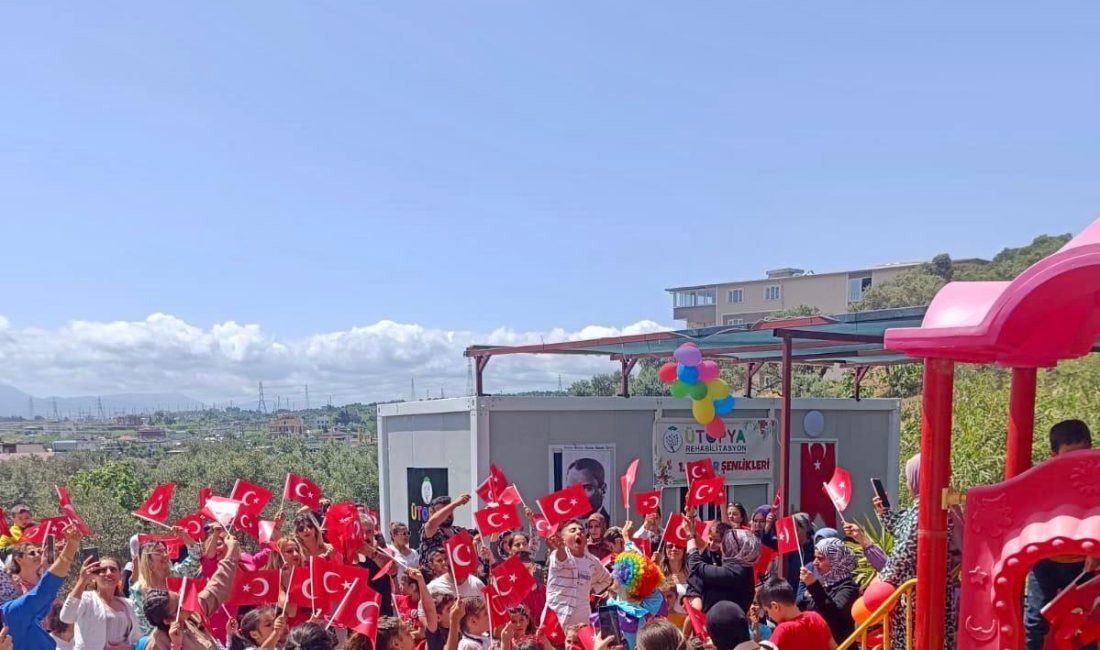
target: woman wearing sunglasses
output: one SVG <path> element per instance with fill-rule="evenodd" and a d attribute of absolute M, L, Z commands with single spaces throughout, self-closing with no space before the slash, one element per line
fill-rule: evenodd
<path fill-rule="evenodd" d="M 60 614 L 61 621 L 75 625 L 74 650 L 130 650 L 142 636 L 141 630 L 132 603 L 119 595 L 121 578 L 121 564 L 116 558 L 106 557 L 96 560 L 90 557 L 84 563 L 75 586 L 66 599 Z"/>

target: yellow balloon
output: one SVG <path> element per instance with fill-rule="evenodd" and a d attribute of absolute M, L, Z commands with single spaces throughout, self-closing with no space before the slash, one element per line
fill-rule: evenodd
<path fill-rule="evenodd" d="M 697 422 L 704 425 L 709 424 L 715 417 L 714 403 L 710 398 L 706 399 L 694 401 L 692 406 L 693 414 Z"/>
<path fill-rule="evenodd" d="M 707 398 L 711 400 L 722 400 L 729 396 L 731 391 L 728 383 L 721 379 L 715 379 L 707 383 L 708 393 Z"/>

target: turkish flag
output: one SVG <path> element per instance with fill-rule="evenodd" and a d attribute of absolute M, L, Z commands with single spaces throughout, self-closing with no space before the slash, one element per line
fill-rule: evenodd
<path fill-rule="evenodd" d="M 251 536 L 258 539 L 259 535 L 259 524 L 258 515 L 251 512 L 247 512 L 242 510 L 238 514 L 234 522 L 234 528 Z"/>
<path fill-rule="evenodd" d="M 687 465 L 687 471 L 686 473 L 688 482 L 691 483 L 700 479 L 711 479 L 716 476 L 712 459 L 708 457 L 700 460 L 689 462 Z"/>
<path fill-rule="evenodd" d="M 500 503 L 506 505 L 516 505 L 524 502 L 516 486 L 513 483 L 503 490 L 498 496 Z"/>
<path fill-rule="evenodd" d="M 638 549 L 640 554 L 647 558 L 651 557 L 653 552 L 652 549 L 652 544 L 650 539 L 645 537 L 634 538 L 633 542 Z"/>
<path fill-rule="evenodd" d="M 201 512 L 204 517 L 219 524 L 224 528 L 229 529 L 237 518 L 241 505 L 240 501 L 217 496 L 210 496 L 207 501 Z"/>
<path fill-rule="evenodd" d="M 17 544 L 28 544 L 41 545 L 45 543 L 47 537 L 52 535 L 56 538 L 61 536 L 63 530 L 68 524 L 68 520 L 63 517 L 41 519 L 37 524 L 24 530 Z"/>
<path fill-rule="evenodd" d="M 783 555 L 792 552 L 800 552 L 797 531 L 797 526 L 792 515 L 778 519 L 775 523 L 778 554 Z"/>
<path fill-rule="evenodd" d="M 57 491 L 59 498 L 59 508 L 67 515 L 70 522 L 78 528 L 82 535 L 87 536 L 93 536 L 93 532 L 82 517 L 80 517 L 72 503 L 70 496 L 66 487 L 56 486 Z"/>
<path fill-rule="evenodd" d="M 137 539 L 139 548 L 150 542 L 161 543 L 165 545 L 169 558 L 174 561 L 180 557 L 183 541 L 178 537 L 174 535 L 162 534 L 164 535 L 139 534 Z"/>
<path fill-rule="evenodd" d="M 709 635 L 706 628 L 706 615 L 701 611 L 695 608 L 691 603 L 691 599 L 685 596 L 682 601 L 684 609 L 687 613 L 696 636 L 704 640 L 709 639 Z"/>
<path fill-rule="evenodd" d="M 686 548 L 688 538 L 684 536 L 683 526 L 684 518 L 682 514 L 678 513 L 672 513 L 666 526 L 663 538 L 664 543 L 681 548 Z M 695 530 L 697 536 L 702 536 L 707 528 L 707 522 L 700 521 L 696 521 Z"/>
<path fill-rule="evenodd" d="M 544 516 L 537 514 L 533 514 L 533 524 L 538 535 L 543 539 L 547 539 L 555 534 L 558 529 L 559 524 L 551 524 Z"/>
<path fill-rule="evenodd" d="M 275 550 L 275 544 L 273 540 L 275 535 L 275 522 L 270 520 L 260 520 L 257 529 L 257 538 L 261 547 L 269 547 Z"/>
<path fill-rule="evenodd" d="M 620 477 L 620 485 L 624 509 L 629 511 L 630 507 L 630 494 L 636 481 L 637 472 L 640 460 L 635 458 L 630 464 L 625 474 Z"/>
<path fill-rule="evenodd" d="M 156 486 L 148 499 L 136 510 L 132 514 L 140 518 L 159 524 L 165 524 L 169 514 L 169 506 L 175 487 L 175 483 L 167 483 Z"/>
<path fill-rule="evenodd" d="M 367 581 L 359 580 L 348 590 L 348 597 L 340 602 L 333 616 L 334 623 L 358 633 L 371 639 L 373 648 L 380 612 L 381 595 L 370 587 Z"/>
<path fill-rule="evenodd" d="M 314 609 L 316 602 L 310 570 L 306 567 L 292 567 L 287 592 L 287 601 L 294 603 L 300 607 Z"/>
<path fill-rule="evenodd" d="M 507 477 L 495 464 L 490 464 L 490 475 L 478 486 L 476 492 L 481 499 L 489 504 L 493 504 L 501 502 L 501 495 L 509 484 Z"/>
<path fill-rule="evenodd" d="M 3 509 L 0 507 L 0 535 L 12 537 L 10 529 Z"/>
<path fill-rule="evenodd" d="M 228 606 L 241 606 L 273 604 L 277 602 L 279 594 L 279 583 L 280 573 L 278 569 L 257 571 L 248 571 L 242 567 L 238 567 L 235 576 L 231 594 L 227 602 Z"/>
<path fill-rule="evenodd" d="M 502 505 L 495 507 L 485 508 L 474 513 L 477 526 L 483 537 L 487 537 L 493 534 L 521 528 L 522 524 L 515 505 Z"/>
<path fill-rule="evenodd" d="M 240 510 L 255 515 L 259 515 L 273 496 L 272 492 L 263 487 L 238 478 L 235 483 L 232 491 L 230 495 L 231 499 L 241 502 Z"/>
<path fill-rule="evenodd" d="M 824 489 L 837 510 L 842 512 L 847 508 L 851 501 L 852 497 L 852 483 L 850 473 L 846 470 L 837 466 L 830 481 L 825 484 Z"/>
<path fill-rule="evenodd" d="M 488 606 L 492 628 L 510 620 L 507 603 L 496 591 L 494 587 L 490 586 L 482 587 L 482 591 L 485 596 Z"/>
<path fill-rule="evenodd" d="M 179 609 L 183 611 L 198 615 L 205 625 L 209 627 L 208 621 L 198 596 L 207 584 L 207 580 L 184 577 L 180 578 L 168 577 L 167 582 L 168 590 L 179 592 Z"/>
<path fill-rule="evenodd" d="M 444 545 L 450 566 L 457 584 L 463 584 L 468 577 L 476 572 L 479 564 L 472 537 L 465 530 L 445 541 Z"/>
<path fill-rule="evenodd" d="M 332 506 L 325 512 L 324 527 L 330 541 L 345 558 L 354 558 L 365 541 L 363 528 L 360 519 L 360 513 L 353 502 L 343 502 Z"/>
<path fill-rule="evenodd" d="M 309 569 L 312 582 L 312 593 L 319 606 L 336 605 L 346 592 L 346 584 L 350 584 L 351 579 L 346 579 L 343 572 L 346 567 L 335 561 L 314 556 L 309 559 Z M 369 572 L 362 570 L 366 573 L 365 580 L 369 582 Z"/>
<path fill-rule="evenodd" d="M 776 551 L 764 544 L 760 544 L 761 554 L 754 566 L 754 573 L 758 580 L 767 573 L 771 563 L 777 555 Z"/>
<path fill-rule="evenodd" d="M 634 495 L 635 509 L 638 515 L 642 516 L 658 512 L 660 507 L 661 495 L 661 490 L 658 490 L 650 492 L 638 493 Z"/>
<path fill-rule="evenodd" d="M 564 647 L 566 640 L 566 634 L 556 614 L 553 609 L 546 607 L 544 610 L 542 620 L 540 625 L 538 631 L 552 645 L 556 647 Z"/>
<path fill-rule="evenodd" d="M 308 507 L 312 510 L 320 510 L 320 501 L 322 494 L 320 487 L 308 478 L 304 476 L 288 473 L 284 486 L 283 500 L 296 502 Z"/>
<path fill-rule="evenodd" d="M 778 513 L 781 503 L 782 497 L 782 493 L 781 489 L 777 489 L 772 505 L 772 509 Z"/>
<path fill-rule="evenodd" d="M 548 521 L 555 524 L 560 524 L 569 520 L 586 516 L 592 509 L 585 490 L 584 486 L 578 483 L 563 489 L 541 497 L 538 501 L 541 510 Z"/>
<path fill-rule="evenodd" d="M 595 646 L 595 633 L 591 624 L 585 624 L 578 627 L 575 631 L 578 640 L 583 650 L 594 650 Z"/>
<path fill-rule="evenodd" d="M 199 489 L 198 496 L 198 507 L 200 511 L 204 508 L 208 499 L 213 495 L 213 491 L 212 487 L 208 486 Z"/>
<path fill-rule="evenodd" d="M 518 555 L 513 555 L 508 559 L 498 564 L 490 570 L 493 578 L 493 584 L 499 596 L 511 607 L 520 604 L 536 586 L 534 578 Z"/>
<path fill-rule="evenodd" d="M 807 514 L 812 522 L 819 515 L 828 527 L 836 527 L 837 514 L 832 502 L 821 486 L 832 478 L 836 469 L 836 447 L 834 442 L 809 442 L 801 445 L 800 509 Z"/>
<path fill-rule="evenodd" d="M 696 507 L 710 503 L 723 504 L 725 499 L 724 481 L 724 477 L 713 477 L 715 478 L 697 479 L 691 482 L 687 495 L 686 504 L 689 507 Z"/>
<path fill-rule="evenodd" d="M 205 533 L 203 525 L 204 522 L 201 514 L 196 512 L 180 519 L 173 524 L 173 527 L 179 527 L 184 529 L 191 538 L 197 541 L 202 541 L 205 537 Z"/>

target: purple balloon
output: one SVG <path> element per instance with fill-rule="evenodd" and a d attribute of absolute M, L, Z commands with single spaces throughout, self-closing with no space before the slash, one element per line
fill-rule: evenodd
<path fill-rule="evenodd" d="M 682 365 L 692 367 L 698 366 L 702 360 L 702 356 L 701 351 L 697 347 L 689 345 L 681 345 L 674 353 L 675 360 Z"/>

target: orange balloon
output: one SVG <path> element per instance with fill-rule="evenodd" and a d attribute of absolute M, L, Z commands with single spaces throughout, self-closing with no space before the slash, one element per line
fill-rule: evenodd
<path fill-rule="evenodd" d="M 851 610 L 851 614 L 855 623 L 857 626 L 861 625 L 871 616 L 872 612 L 867 607 L 862 596 L 854 602 Z"/>

